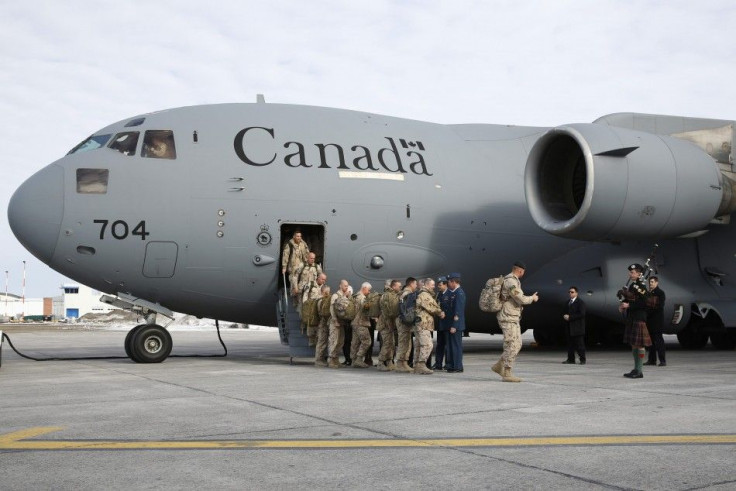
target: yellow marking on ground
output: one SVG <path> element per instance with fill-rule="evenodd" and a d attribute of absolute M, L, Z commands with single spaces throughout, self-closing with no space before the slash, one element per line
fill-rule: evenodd
<path fill-rule="evenodd" d="M 29 438 L 64 429 L 57 427 L 38 427 L 0 435 L 0 450 L 187 450 L 264 448 L 269 449 L 303 449 L 415 447 L 490 447 L 628 445 L 702 444 L 736 444 L 736 434 L 708 435 L 639 435 L 544 437 L 435 439 L 368 439 L 346 440 L 226 440 L 136 441 L 114 440 L 90 441 L 78 440 L 33 440 Z"/>

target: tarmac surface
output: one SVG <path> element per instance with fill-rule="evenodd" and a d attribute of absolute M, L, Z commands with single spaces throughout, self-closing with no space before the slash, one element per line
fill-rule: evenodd
<path fill-rule="evenodd" d="M 633 366 L 630 350 L 589 350 L 587 365 L 563 365 L 565 351 L 533 348 L 528 333 L 514 372 L 525 381 L 505 384 L 489 369 L 502 352 L 502 337 L 474 334 L 465 340 L 465 373 L 422 375 L 379 372 L 374 369 L 319 369 L 303 358 L 290 365 L 287 347 L 280 345 L 277 331 L 226 329 L 221 332 L 230 354 L 224 358 L 170 358 L 160 364 L 137 364 L 125 359 L 33 362 L 19 357 L 4 342 L 0 372 L 0 489 L 423 489 L 654 489 L 679 490 L 736 488 L 736 351 L 684 351 L 668 336 L 668 367 L 645 367 L 644 380 L 622 378 Z M 123 356 L 124 331 L 47 330 L 7 332 L 18 350 L 35 357 Z M 173 332 L 174 354 L 217 354 L 223 352 L 214 331 Z"/>

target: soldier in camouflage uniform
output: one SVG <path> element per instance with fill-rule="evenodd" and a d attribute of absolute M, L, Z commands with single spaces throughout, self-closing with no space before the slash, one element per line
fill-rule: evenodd
<path fill-rule="evenodd" d="M 408 363 L 411 349 L 411 336 L 413 325 L 405 324 L 397 317 L 396 324 L 398 333 L 397 362 L 395 370 L 402 372 L 411 372 L 412 370 Z M 409 295 L 414 293 L 417 287 L 417 280 L 412 277 L 408 277 L 401 295 L 402 300 Z"/>
<path fill-rule="evenodd" d="M 319 291 L 315 292 L 310 296 L 309 290 L 314 289 L 319 275 L 323 274 L 321 266 L 316 263 L 316 255 L 310 252 L 306 263 L 302 264 L 292 275 L 290 279 L 290 284 L 295 285 L 299 293 L 296 297 L 296 310 L 301 315 L 302 307 L 305 301 L 319 295 Z M 313 346 L 316 339 L 315 326 L 307 326 L 302 318 L 301 329 L 303 334 L 306 329 L 310 342 L 310 346 Z"/>
<path fill-rule="evenodd" d="M 333 368 L 340 368 L 339 357 L 343 347 L 344 339 L 344 332 L 345 322 L 338 319 L 334 309 L 334 305 L 338 297 L 349 295 L 349 282 L 343 278 L 340 282 L 338 291 L 330 297 L 330 309 L 331 315 L 329 323 L 329 335 L 328 342 L 329 346 L 328 359 L 328 367 Z"/>
<path fill-rule="evenodd" d="M 433 342 L 431 334 L 434 329 L 434 315 L 444 319 L 444 314 L 434 297 L 434 291 L 435 283 L 433 279 L 427 278 L 422 282 L 422 286 L 417 296 L 416 303 L 416 313 L 420 321 L 414 325 L 415 341 L 415 347 L 414 374 L 431 374 L 434 372 L 426 366 L 426 362 L 432 351 L 433 346 Z"/>
<path fill-rule="evenodd" d="M 373 286 L 369 283 L 365 282 L 361 285 L 361 289 L 355 298 L 357 301 L 357 313 L 351 324 L 353 329 L 353 333 L 350 356 L 352 361 L 353 368 L 367 368 L 369 365 L 364 362 L 366 354 L 371 345 L 370 325 L 370 319 L 368 316 L 367 306 L 365 303 L 366 297 L 370 292 Z"/>
<path fill-rule="evenodd" d="M 295 282 L 291 281 L 291 277 L 302 265 L 308 261 L 309 249 L 308 245 L 302 240 L 302 235 L 300 231 L 295 231 L 292 238 L 284 246 L 282 252 L 282 259 L 281 263 L 282 269 L 282 275 L 288 275 L 291 285 L 291 294 L 295 297 L 298 293 L 298 286 Z"/>
<path fill-rule="evenodd" d="M 500 375 L 504 382 L 521 382 L 520 378 L 514 376 L 511 369 L 521 348 L 520 318 L 524 306 L 539 301 L 537 292 L 530 296 L 525 296 L 521 288 L 520 279 L 524 275 L 526 267 L 523 262 L 517 261 L 513 266 L 511 273 L 505 276 L 501 292 L 504 301 L 501 309 L 497 314 L 497 319 L 504 335 L 504 350 L 501 358 L 491 369 Z"/>
<path fill-rule="evenodd" d="M 316 281 L 317 276 L 323 272 L 320 264 L 316 264 L 316 255 L 310 251 L 307 256 L 307 261 L 299 266 L 294 270 L 289 279 L 292 286 L 292 294 L 296 289 L 296 291 L 303 294 L 305 288 L 312 282 Z M 300 295 L 297 297 L 298 301 L 301 297 Z"/>
<path fill-rule="evenodd" d="M 300 295 L 299 310 L 301 314 L 301 308 L 308 300 L 315 299 L 319 299 L 321 296 L 321 288 L 325 283 L 327 279 L 326 274 L 320 272 L 314 280 L 304 284 L 300 291 L 304 292 Z M 306 330 L 310 346 L 315 346 L 317 335 L 317 325 L 306 325 L 307 320 L 302 314 L 301 330 L 303 334 Z"/>
<path fill-rule="evenodd" d="M 389 296 L 399 297 L 401 289 L 401 284 L 399 280 L 387 280 L 381 301 L 381 314 L 378 320 L 377 329 L 381 338 L 381 347 L 379 355 L 378 371 L 392 371 L 395 369 L 394 360 L 396 349 L 395 342 L 396 326 L 397 318 L 389 316 L 388 312 L 384 312 L 386 309 L 385 305 L 387 304 Z M 395 301 L 398 302 L 398 297 Z"/>
<path fill-rule="evenodd" d="M 317 328 L 317 335 L 314 366 L 319 366 L 326 367 L 327 365 L 326 359 L 328 354 L 328 345 L 329 331 L 330 315 L 324 316 L 320 314 L 320 322 Z M 328 305 L 327 310 L 329 314 L 330 291 L 331 292 L 330 286 L 323 284 L 320 289 L 321 298 L 318 302 L 318 308 L 321 314 L 323 312 L 322 303 L 327 301 Z"/>

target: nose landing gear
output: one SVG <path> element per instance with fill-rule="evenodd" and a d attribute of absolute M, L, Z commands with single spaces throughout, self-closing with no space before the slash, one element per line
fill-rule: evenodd
<path fill-rule="evenodd" d="M 130 330 L 125 339 L 124 345 L 127 356 L 137 363 L 159 363 L 165 360 L 171 352 L 173 343 L 170 333 L 162 326 L 155 324 L 157 315 L 160 314 L 173 320 L 173 312 L 159 304 L 152 303 L 146 300 L 118 292 L 117 296 L 102 295 L 100 301 L 122 309 L 134 312 L 145 317 L 148 323 L 139 325 Z"/>
<path fill-rule="evenodd" d="M 125 341 L 125 350 L 127 355 L 134 361 L 138 363 L 159 363 L 165 360 L 171 352 L 173 344 L 170 333 L 164 328 L 155 324 L 142 324 L 133 328 L 127 335 Z"/>

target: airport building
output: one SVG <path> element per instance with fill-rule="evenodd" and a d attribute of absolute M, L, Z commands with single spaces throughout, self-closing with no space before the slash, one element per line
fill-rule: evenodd
<path fill-rule="evenodd" d="M 27 298 L 23 300 L 20 296 L 9 293 L 6 297 L 5 293 L 0 293 L 0 318 L 5 321 L 9 319 L 18 320 L 23 317 L 27 320 L 54 320 L 79 318 L 88 313 L 106 313 L 116 309 L 116 308 L 99 301 L 101 293 L 83 285 L 77 284 L 65 284 L 61 286 L 62 294 L 56 297 L 34 298 Z"/>

